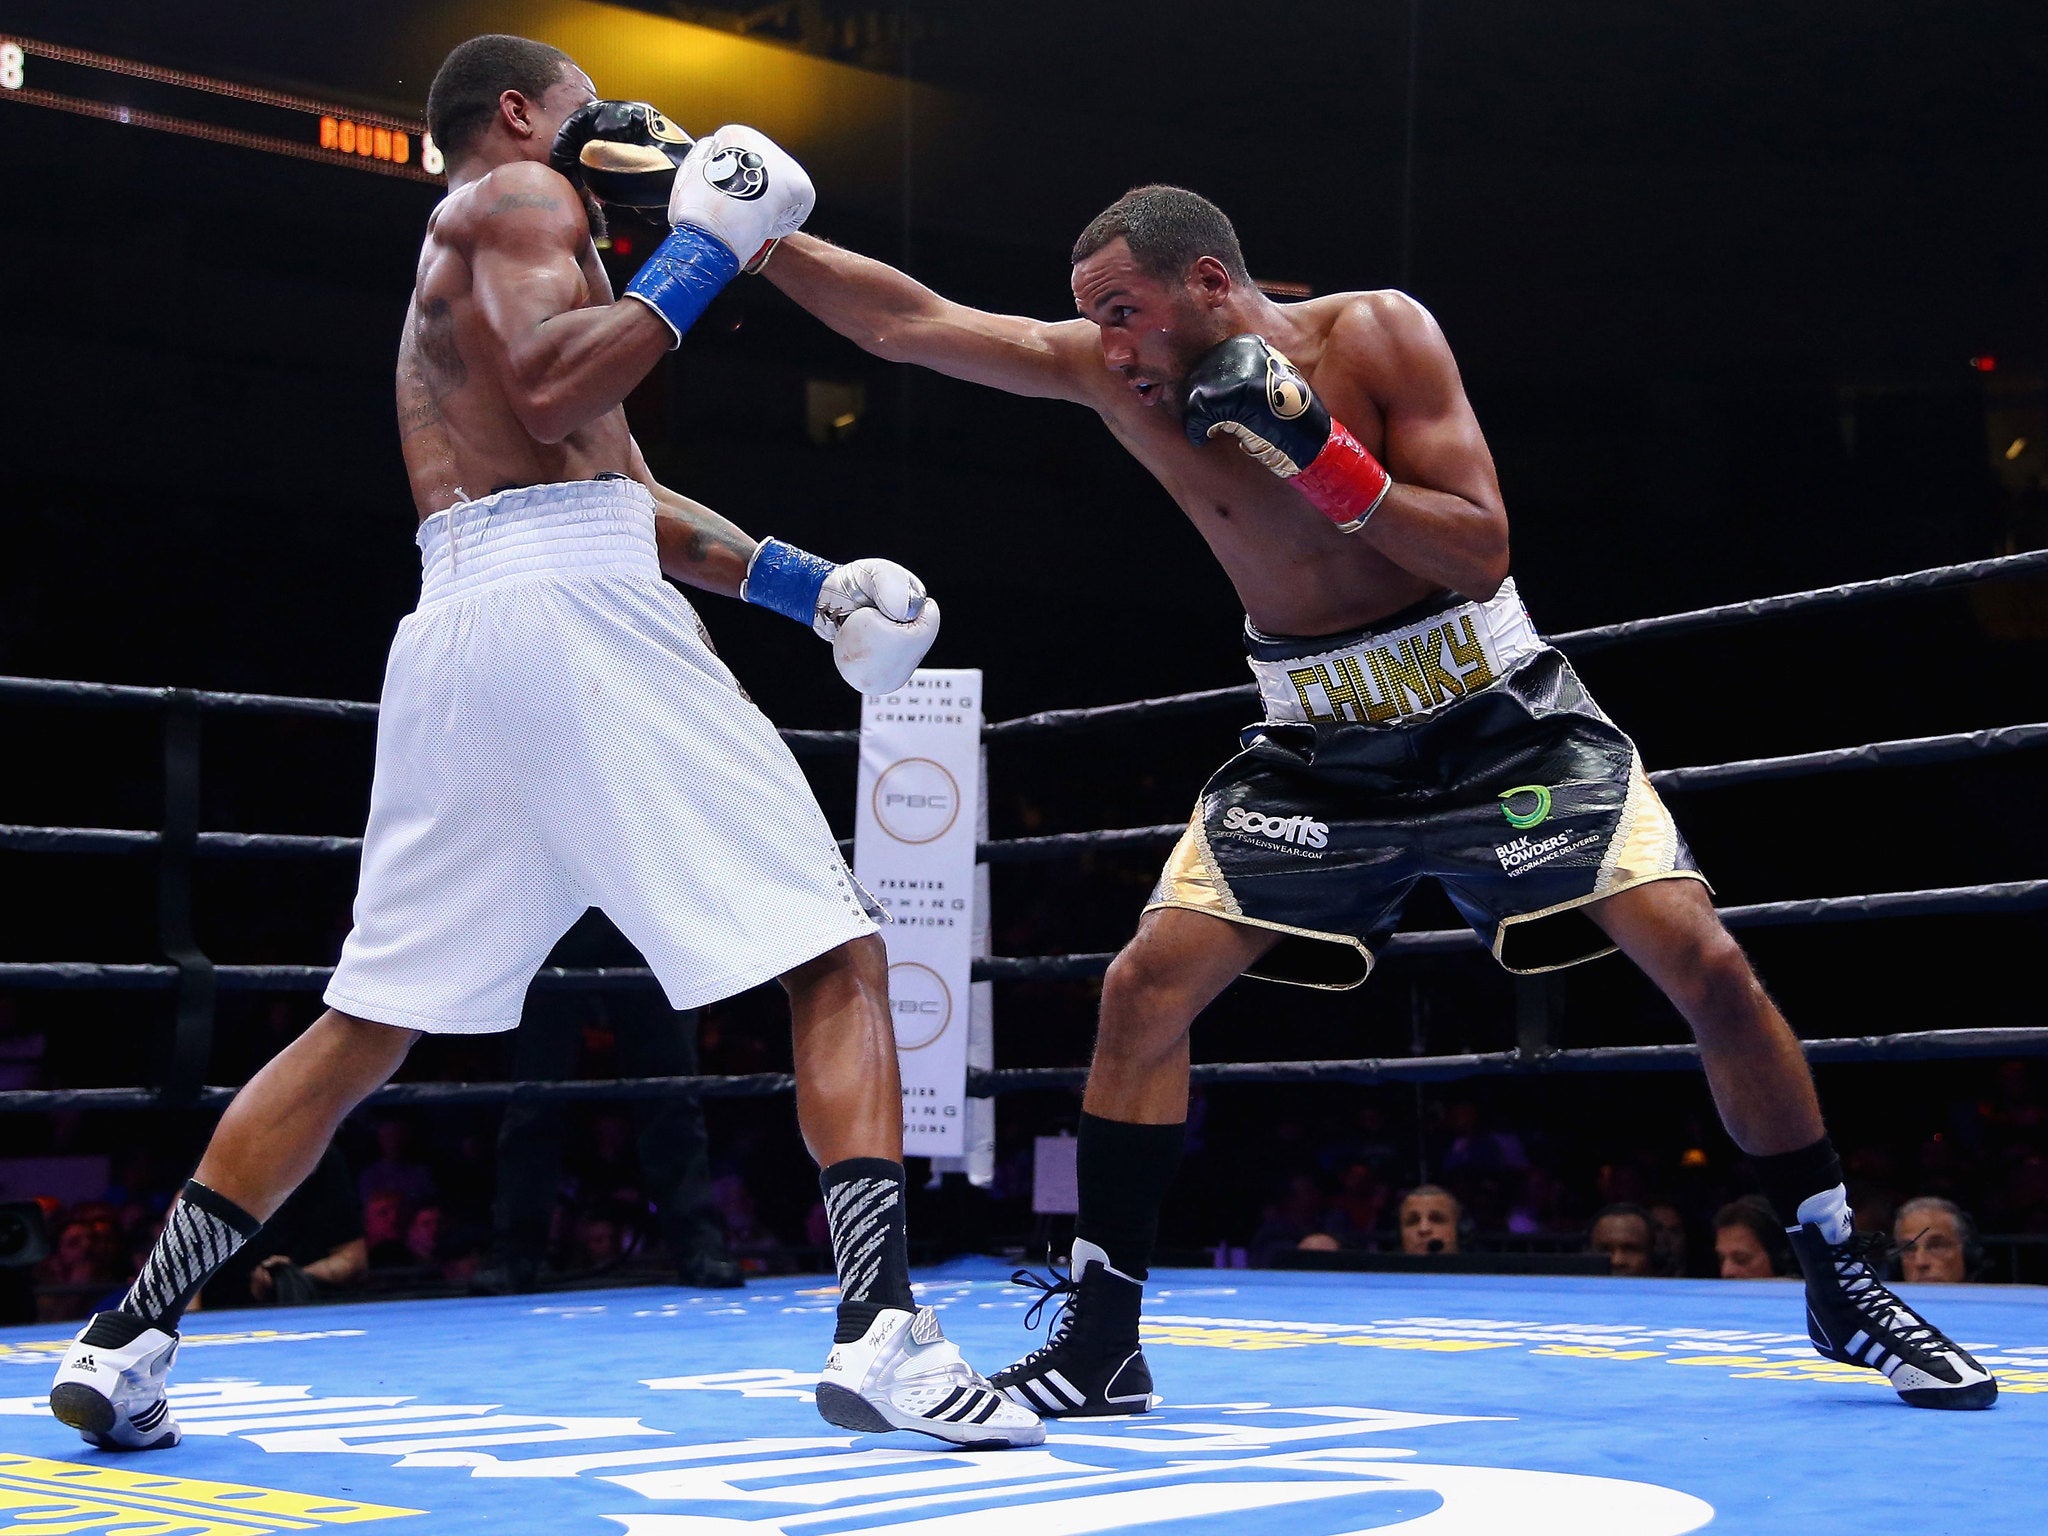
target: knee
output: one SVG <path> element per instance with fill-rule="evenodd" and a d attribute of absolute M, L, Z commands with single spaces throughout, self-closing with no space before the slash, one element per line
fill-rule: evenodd
<path fill-rule="evenodd" d="M 870 934 L 846 942 L 794 968 L 778 979 L 784 988 L 792 996 L 840 977 L 856 984 L 887 989 L 887 956 L 884 942 L 878 934 Z"/>
<path fill-rule="evenodd" d="M 1185 988 L 1171 970 L 1137 949 L 1127 948 L 1114 959 L 1104 978 L 1097 1053 L 1118 1056 L 1152 1055 L 1181 1038 L 1191 1022 L 1192 1010 Z"/>
<path fill-rule="evenodd" d="M 1690 1018 L 1707 1025 L 1739 1022 L 1754 1012 L 1763 994 L 1750 962 L 1738 943 L 1718 921 L 1687 935 L 1681 942 L 1669 970 L 1674 1000 Z"/>

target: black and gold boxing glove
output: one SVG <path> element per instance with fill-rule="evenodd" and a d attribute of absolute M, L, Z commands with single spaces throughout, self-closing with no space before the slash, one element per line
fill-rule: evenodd
<path fill-rule="evenodd" d="M 593 100 L 567 117 L 553 142 L 550 166 L 604 204 L 657 213 L 668 206 L 676 171 L 694 141 L 648 102 Z"/>
<path fill-rule="evenodd" d="M 1183 427 L 1189 441 L 1198 446 L 1222 435 L 1235 439 L 1239 448 L 1297 489 L 1342 532 L 1356 532 L 1379 505 L 1393 484 L 1387 470 L 1318 400 L 1306 377 L 1260 335 L 1244 334 L 1226 339 L 1203 356 L 1190 372 L 1183 407 Z"/>

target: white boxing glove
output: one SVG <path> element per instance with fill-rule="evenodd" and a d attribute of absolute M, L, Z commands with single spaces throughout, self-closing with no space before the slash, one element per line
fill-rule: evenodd
<path fill-rule="evenodd" d="M 755 129 L 730 124 L 695 142 L 676 170 L 667 211 L 673 230 L 626 286 L 624 298 L 642 301 L 660 317 L 674 335 L 676 344 L 738 270 L 757 271 L 780 238 L 799 229 L 816 197 L 810 179 L 793 157 Z"/>
<path fill-rule="evenodd" d="M 816 634 L 832 643 L 836 665 L 845 681 L 863 693 L 887 693 L 903 687 L 931 647 L 939 631 L 940 610 L 914 574 L 895 562 L 871 557 L 838 566 L 771 537 L 757 547 L 741 590 L 743 599 L 808 624 Z"/>
<path fill-rule="evenodd" d="M 727 125 L 696 141 L 678 171 L 670 195 L 668 216 L 671 226 L 697 228 L 715 237 L 739 258 L 743 271 L 757 271 L 779 239 L 799 230 L 815 204 L 815 192 L 809 177 L 795 158 L 760 131 L 743 125 Z"/>

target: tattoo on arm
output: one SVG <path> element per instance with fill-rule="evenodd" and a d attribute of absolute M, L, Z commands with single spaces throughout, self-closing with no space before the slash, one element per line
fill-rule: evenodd
<path fill-rule="evenodd" d="M 487 217 L 521 209 L 558 210 L 562 205 L 558 199 L 540 193 L 510 193 L 499 197 L 486 212 Z"/>

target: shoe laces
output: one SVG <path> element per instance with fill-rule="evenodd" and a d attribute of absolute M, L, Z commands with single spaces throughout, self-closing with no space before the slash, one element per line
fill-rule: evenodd
<path fill-rule="evenodd" d="M 1054 1302 L 1055 1309 L 1050 1320 L 1047 1343 L 1026 1358 L 1035 1360 L 1052 1352 L 1064 1342 L 1073 1329 L 1079 1317 L 1080 1282 L 1070 1270 L 1063 1275 L 1054 1263 L 1048 1262 L 1049 1275 L 1041 1275 L 1029 1269 L 1017 1269 L 1011 1276 L 1012 1282 L 1040 1292 L 1025 1312 L 1023 1323 L 1027 1329 L 1036 1329 L 1046 1306 Z"/>
<path fill-rule="evenodd" d="M 1939 1331 L 1912 1312 L 1879 1278 L 1880 1271 L 1899 1255 L 1910 1250 L 1924 1233 L 1899 1242 L 1883 1232 L 1854 1235 L 1842 1244 L 1831 1246 L 1830 1259 L 1843 1292 L 1859 1312 L 1896 1335 L 1900 1343 L 1925 1348 L 1941 1348 L 1948 1343 Z"/>

